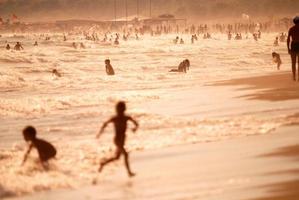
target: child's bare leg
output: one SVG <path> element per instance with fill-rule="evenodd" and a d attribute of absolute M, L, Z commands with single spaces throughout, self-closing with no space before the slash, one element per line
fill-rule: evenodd
<path fill-rule="evenodd" d="M 131 177 L 135 176 L 135 173 L 132 172 L 130 168 L 129 161 L 129 156 L 128 151 L 127 153 L 125 149 L 123 149 L 123 152 L 125 160 L 125 165 L 129 176 Z"/>
<path fill-rule="evenodd" d="M 103 167 L 111 162 L 112 162 L 119 159 L 121 154 L 121 151 L 119 150 L 118 149 L 115 156 L 100 163 L 100 166 L 98 170 L 100 173 L 102 171 Z"/>

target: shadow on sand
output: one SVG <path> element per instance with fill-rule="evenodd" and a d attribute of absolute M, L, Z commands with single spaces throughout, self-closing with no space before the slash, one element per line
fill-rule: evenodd
<path fill-rule="evenodd" d="M 281 182 L 270 184 L 271 185 L 262 186 L 262 188 L 266 189 L 269 194 L 268 196 L 250 200 L 298 200 L 299 198 L 299 169 L 290 169 L 292 170 L 273 172 L 274 173 L 265 174 L 267 175 L 276 174 L 274 175 L 284 174 L 288 174 L 293 176 L 295 178 L 291 181 Z M 297 145 L 296 145 L 280 148 L 276 151 L 268 154 L 262 155 L 262 157 L 287 157 L 294 160 L 299 162 L 299 144 Z"/>
<path fill-rule="evenodd" d="M 239 90 L 255 90 L 251 94 L 240 96 L 240 98 L 245 98 L 251 100 L 279 101 L 299 99 L 299 82 L 292 81 L 291 77 L 291 73 L 281 73 L 277 74 L 274 74 L 262 76 L 255 77 L 243 78 L 217 82 L 210 85 L 217 86 L 245 86 Z"/>

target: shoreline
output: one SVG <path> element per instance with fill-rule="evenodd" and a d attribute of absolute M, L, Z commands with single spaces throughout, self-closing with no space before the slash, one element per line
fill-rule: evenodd
<path fill-rule="evenodd" d="M 107 168 L 113 168 L 112 171 L 108 169 L 103 174 L 97 175 L 97 185 L 67 190 L 56 190 L 38 193 L 32 195 L 7 199 L 15 200 L 22 199 L 26 200 L 45 199 L 81 199 L 150 199 L 154 198 L 163 199 L 195 199 L 202 198 L 206 199 L 239 200 L 243 199 L 256 200 L 263 200 L 270 196 L 269 199 L 290 200 L 295 198 L 288 198 L 289 194 L 294 195 L 291 197 L 298 197 L 299 193 L 294 186 L 299 178 L 299 174 L 295 171 L 299 169 L 298 154 L 299 151 L 297 139 L 297 131 L 299 126 L 290 126 L 280 128 L 272 134 L 263 135 L 239 138 L 223 141 L 208 143 L 185 145 L 154 150 L 135 152 L 131 155 L 132 166 L 137 172 L 136 178 L 129 179 L 126 175 L 124 167 L 122 165 L 122 160 L 118 162 L 116 168 L 112 166 Z M 282 191 L 273 189 L 289 185 L 287 183 L 293 184 L 289 187 Z"/>

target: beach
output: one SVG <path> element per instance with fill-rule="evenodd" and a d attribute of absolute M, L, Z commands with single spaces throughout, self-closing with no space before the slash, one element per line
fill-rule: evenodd
<path fill-rule="evenodd" d="M 227 41 L 223 35 L 215 35 L 213 40 L 202 40 L 196 45 L 189 44 L 178 46 L 170 45 L 173 36 L 150 38 L 145 37 L 142 42 L 130 41 L 125 45 L 105 47 L 90 43 L 87 49 L 71 49 L 54 36 L 54 41 L 46 45 L 47 49 L 31 47 L 22 52 L 6 52 L 1 54 L 1 81 L 0 168 L 0 197 L 7 199 L 107 199 L 247 199 L 257 200 L 276 199 L 290 200 L 298 198 L 296 188 L 298 180 L 297 148 L 299 116 L 299 84 L 291 80 L 290 61 L 284 45 L 274 48 L 280 52 L 283 60 L 282 71 L 277 71 L 271 59 L 272 41 L 275 34 L 267 34 L 258 42 L 252 40 L 234 41 Z M 132 168 L 137 172 L 136 178 L 131 179 L 127 177 L 121 160 L 98 175 L 97 170 L 100 159 L 112 154 L 114 150 L 112 143 L 112 127 L 108 128 L 105 135 L 98 141 L 94 138 L 103 122 L 115 112 L 114 106 L 118 100 L 125 100 L 128 104 L 128 113 L 140 122 L 140 130 L 135 134 L 129 131 L 126 147 L 131 153 Z M 24 167 L 20 166 L 26 147 L 21 134 L 22 129 L 31 123 L 36 126 L 40 137 L 45 138 L 58 148 L 58 157 L 51 162 L 50 172 L 44 172 L 35 161 L 37 156 L 34 152 Z M 172 74 L 167 72 L 185 58 L 191 59 L 191 68 L 187 74 Z M 117 75 L 113 77 L 104 76 L 104 61 L 108 56 L 111 60 Z M 53 66 L 63 73 L 63 78 L 53 78 L 50 72 Z M 32 39 L 25 37 L 24 44 L 32 43 Z M 73 41 L 81 41 L 78 37 Z"/>
<path fill-rule="evenodd" d="M 298 158 L 298 126 L 282 127 L 272 134 L 259 136 L 244 137 L 227 141 L 178 146 L 142 152 L 136 152 L 132 154 L 133 169 L 137 172 L 137 176 L 131 180 L 127 178 L 121 162 L 114 165 L 112 171 L 108 170 L 102 175 L 98 175 L 96 185 L 70 190 L 57 190 L 50 192 L 44 192 L 32 196 L 12 199 L 26 199 L 30 200 L 41 199 L 119 199 L 194 199 L 251 200 L 264 200 L 268 199 L 287 200 L 293 200 L 298 199 L 299 195 L 298 190 L 298 181 L 299 177 L 298 170 L 299 165 Z"/>

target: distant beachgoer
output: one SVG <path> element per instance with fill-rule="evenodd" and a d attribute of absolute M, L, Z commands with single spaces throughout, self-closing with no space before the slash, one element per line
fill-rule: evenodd
<path fill-rule="evenodd" d="M 273 62 L 276 63 L 277 63 L 277 69 L 280 70 L 280 67 L 282 63 L 280 56 L 281 55 L 275 52 L 272 53 Z"/>
<path fill-rule="evenodd" d="M 35 40 L 34 46 L 38 46 L 37 40 L 36 42 Z"/>
<path fill-rule="evenodd" d="M 99 138 L 102 134 L 109 123 L 113 123 L 115 128 L 115 132 L 114 143 L 116 146 L 116 155 L 111 158 L 105 160 L 100 163 L 100 166 L 98 170 L 100 172 L 102 171 L 104 166 L 110 163 L 119 159 L 122 154 L 124 155 L 126 169 L 129 176 L 132 177 L 136 174 L 131 171 L 129 163 L 129 153 L 126 151 L 125 146 L 127 123 L 129 121 L 133 122 L 135 126 L 131 131 L 136 132 L 139 126 L 136 120 L 129 116 L 125 115 L 126 106 L 125 102 L 122 102 L 122 101 L 117 103 L 116 108 L 117 115 L 113 117 L 104 123 L 100 131 L 96 137 Z"/>
<path fill-rule="evenodd" d="M 289 29 L 288 35 L 287 42 L 288 51 L 291 56 L 292 66 L 293 80 L 296 81 L 296 58 L 298 61 L 298 66 L 299 64 L 299 16 L 296 16 L 293 21 L 295 25 Z M 299 65 L 298 68 L 298 79 L 297 79 L 299 82 Z M 290 44 L 291 41 L 291 46 Z"/>
<path fill-rule="evenodd" d="M 52 71 L 52 75 L 58 77 L 62 77 L 61 73 L 59 73 L 57 69 L 53 69 Z"/>
<path fill-rule="evenodd" d="M 72 44 L 73 49 L 74 48 L 77 49 L 77 45 L 74 41 Z"/>
<path fill-rule="evenodd" d="M 255 33 L 253 33 L 253 37 L 255 41 L 258 41 L 258 35 Z"/>
<path fill-rule="evenodd" d="M 22 165 L 24 165 L 27 159 L 30 152 L 31 152 L 32 148 L 36 148 L 37 151 L 39 156 L 39 159 L 44 169 L 47 169 L 48 167 L 48 160 L 49 160 L 55 157 L 57 152 L 54 146 L 45 140 L 39 139 L 36 136 L 36 130 L 35 128 L 31 126 L 27 126 L 23 131 L 24 140 L 30 143 L 29 147 L 26 153 L 25 153 Z"/>
<path fill-rule="evenodd" d="M 110 61 L 111 60 L 107 59 L 105 61 L 105 66 L 107 75 L 115 75 L 114 69 L 113 68 L 111 64 L 110 65 Z"/>
<path fill-rule="evenodd" d="M 11 48 L 9 44 L 6 45 L 6 50 L 10 50 Z"/>
<path fill-rule="evenodd" d="M 189 71 L 190 65 L 190 61 L 187 59 L 184 60 L 179 64 L 178 69 L 172 69 L 168 72 L 182 72 L 186 73 L 187 71 L 188 69 Z"/>
<path fill-rule="evenodd" d="M 86 48 L 84 44 L 83 43 L 82 41 L 80 44 L 80 48 L 85 49 Z"/>
<path fill-rule="evenodd" d="M 178 36 L 173 40 L 174 44 L 177 44 L 179 40 L 179 37 Z"/>
<path fill-rule="evenodd" d="M 24 49 L 20 42 L 17 42 L 14 48 L 15 50 L 19 51 Z"/>
<path fill-rule="evenodd" d="M 119 42 L 117 37 L 114 42 L 114 45 L 119 45 Z"/>
<path fill-rule="evenodd" d="M 259 29 L 257 35 L 259 40 L 260 38 L 261 40 L 261 31 Z"/>
<path fill-rule="evenodd" d="M 279 46 L 278 36 L 277 38 L 276 36 L 276 38 L 273 45 L 275 46 Z"/>
<path fill-rule="evenodd" d="M 231 32 L 229 30 L 228 35 L 228 40 L 231 40 L 232 36 Z"/>
<path fill-rule="evenodd" d="M 184 41 L 181 37 L 180 42 L 180 44 L 184 44 Z"/>

